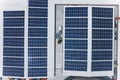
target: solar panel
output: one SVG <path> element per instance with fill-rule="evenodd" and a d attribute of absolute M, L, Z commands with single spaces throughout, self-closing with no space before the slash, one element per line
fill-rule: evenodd
<path fill-rule="evenodd" d="M 92 71 L 111 71 L 112 69 L 112 61 L 100 61 L 96 62 L 92 62 Z"/>
<path fill-rule="evenodd" d="M 28 62 L 28 66 L 31 67 L 42 67 L 47 66 L 47 58 L 29 58 Z"/>
<path fill-rule="evenodd" d="M 47 76 L 47 68 L 28 68 L 28 74 L 29 72 L 28 77 L 32 77 L 30 76 L 35 77 L 42 77 Z"/>
<path fill-rule="evenodd" d="M 114 31 L 113 24 L 113 8 L 108 8 L 96 7 L 92 7 L 92 69 L 90 70 L 95 71 L 112 71 L 113 57 L 112 59 L 113 53 L 113 29 Z"/>
<path fill-rule="evenodd" d="M 88 35 L 88 8 L 86 7 L 65 7 L 65 18 L 64 16 L 65 25 L 63 26 L 65 26 L 64 30 L 65 28 L 64 33 L 65 33 L 64 38 L 64 51 L 65 49 L 64 56 L 65 54 L 64 61 L 64 70 L 67 71 L 87 71 L 87 52 L 88 46 L 87 48 L 88 39 L 87 41 Z"/>
<path fill-rule="evenodd" d="M 24 68 L 20 68 L 10 67 L 3 67 L 3 76 L 10 76 L 23 77 L 24 75 Z"/>
<path fill-rule="evenodd" d="M 88 15 L 88 8 L 86 7 L 66 7 L 65 10 L 65 17 L 87 17 Z"/>
<path fill-rule="evenodd" d="M 65 49 L 87 49 L 87 40 L 65 40 Z"/>
<path fill-rule="evenodd" d="M 81 61 L 65 61 L 65 70 L 76 71 L 87 71 L 87 62 Z"/>
<path fill-rule="evenodd" d="M 24 38 L 4 38 L 4 46 L 12 47 L 10 46 L 17 47 L 15 46 L 20 47 L 24 47 Z"/>
<path fill-rule="evenodd" d="M 87 38 L 88 31 L 86 30 L 88 29 L 66 29 L 65 32 L 66 35 L 64 36 L 67 38 L 74 38 L 72 39 L 77 38 Z"/>
<path fill-rule="evenodd" d="M 31 7 L 33 8 L 29 8 L 29 17 L 47 17 L 47 12 L 48 14 L 47 8 L 35 8 Z"/>
<path fill-rule="evenodd" d="M 67 18 L 66 16 L 65 20 L 65 24 L 66 28 L 73 28 L 74 25 L 74 28 L 87 28 L 88 20 L 87 18 Z"/>
<path fill-rule="evenodd" d="M 25 15 L 23 11 L 4 11 L 3 13 L 4 17 L 24 17 L 24 15 Z"/>
<path fill-rule="evenodd" d="M 66 55 L 65 53 L 65 59 L 68 60 L 87 60 L 87 51 L 82 51 L 70 50 L 65 50 Z"/>
<path fill-rule="evenodd" d="M 16 26 L 19 27 L 24 26 L 24 18 L 16 18 L 10 17 L 12 18 L 4 18 L 4 26 L 7 27 L 11 27 L 9 26 L 16 27 Z"/>
<path fill-rule="evenodd" d="M 24 67 L 24 58 L 12 58 L 4 57 L 3 60 L 4 64 L 3 62 L 3 66 L 11 66 Z"/>
<path fill-rule="evenodd" d="M 112 27 L 113 23 L 113 19 L 103 18 L 92 18 L 92 27 L 95 28 L 112 28 L 113 26 Z"/>
<path fill-rule="evenodd" d="M 17 36 L 21 37 L 24 37 L 24 28 L 4 28 L 4 36 L 9 37 L 19 37 Z"/>
<path fill-rule="evenodd" d="M 47 48 L 29 48 L 28 51 L 29 51 L 28 54 L 29 52 L 28 56 L 31 57 L 47 57 Z"/>
<path fill-rule="evenodd" d="M 42 27 L 45 27 L 46 29 L 47 25 L 47 18 L 29 18 L 29 27 L 40 27 L 38 28 Z"/>
<path fill-rule="evenodd" d="M 109 8 L 102 7 L 104 8 L 100 7 L 92 7 L 92 17 L 104 17 L 108 18 L 108 17 L 112 18 L 113 16 L 113 8 L 111 8 L 107 7 Z"/>
<path fill-rule="evenodd" d="M 20 57 L 24 57 L 24 48 L 13 48 L 5 47 L 3 51 L 4 51 L 3 54 L 4 52 L 3 56 L 13 56 Z"/>
<path fill-rule="evenodd" d="M 63 22 L 64 20 L 63 27 L 63 59 L 64 57 L 63 61 L 64 65 L 63 68 L 64 68 L 63 72 L 65 75 L 74 76 L 82 76 L 80 75 L 89 76 L 103 76 L 104 73 L 104 76 L 109 76 L 113 75 L 113 54 L 114 36 L 114 11 L 113 7 L 108 7 L 100 6 L 102 7 L 94 6 L 88 6 L 84 7 L 80 6 L 65 6 L 64 9 L 64 13 Z"/>
<path fill-rule="evenodd" d="M 3 76 L 9 76 L 20 77 L 24 77 L 24 11 L 4 11 L 3 22 L 4 27 L 3 28 L 3 42 L 4 40 L 3 49 Z"/>
<path fill-rule="evenodd" d="M 92 51 L 92 60 L 112 60 L 112 51 L 108 50 L 109 51 Z"/>
<path fill-rule="evenodd" d="M 103 29 L 105 30 L 101 29 L 93 29 L 92 32 L 92 38 L 95 39 L 112 39 L 113 35 L 112 37 L 113 32 L 112 28 L 111 30 Z"/>
<path fill-rule="evenodd" d="M 48 19 L 47 21 L 48 13 L 48 0 L 29 0 L 29 11 L 28 26 L 28 77 L 47 77 L 47 72 L 48 74 L 47 69 L 48 69 L 47 65 L 48 51 L 47 52 L 48 47 L 47 42 L 48 44 L 48 28 L 47 30 L 48 26 L 47 28 L 48 24 L 47 26 Z"/>
<path fill-rule="evenodd" d="M 47 28 L 29 28 L 28 31 L 28 36 L 31 37 L 39 37 L 37 38 L 42 37 L 47 37 Z"/>
<path fill-rule="evenodd" d="M 32 7 L 48 7 L 48 0 L 29 0 L 29 6 Z"/>

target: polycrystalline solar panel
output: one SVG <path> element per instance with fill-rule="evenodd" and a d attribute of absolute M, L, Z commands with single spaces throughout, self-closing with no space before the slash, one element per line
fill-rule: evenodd
<path fill-rule="evenodd" d="M 87 49 L 87 40 L 65 40 L 65 49 Z"/>
<path fill-rule="evenodd" d="M 4 38 L 4 46 L 14 46 L 15 47 L 16 46 L 20 47 L 24 47 L 24 38 Z"/>
<path fill-rule="evenodd" d="M 112 61 L 101 61 L 97 62 L 92 62 L 92 71 L 111 71 L 112 69 Z"/>
<path fill-rule="evenodd" d="M 4 17 L 24 17 L 24 11 L 4 11 Z"/>
<path fill-rule="evenodd" d="M 108 17 L 112 18 L 113 16 L 113 8 L 106 8 L 102 7 L 104 8 L 100 7 L 92 7 L 92 17 L 104 17 L 108 18 Z"/>
<path fill-rule="evenodd" d="M 3 67 L 3 76 L 12 76 L 13 77 L 14 76 L 19 77 L 23 77 L 24 75 L 24 68 L 20 68 L 10 67 Z"/>
<path fill-rule="evenodd" d="M 18 37 L 24 37 L 24 28 L 4 28 L 4 36 L 11 37 L 15 36 L 14 37 L 20 36 Z"/>
<path fill-rule="evenodd" d="M 66 29 L 65 32 L 66 35 L 64 36 L 67 38 L 87 38 L 88 31 L 86 30 L 88 29 Z"/>
<path fill-rule="evenodd" d="M 4 52 L 3 56 L 13 56 L 20 57 L 24 57 L 24 48 L 8 48 L 6 47 L 2 50 L 4 51 L 3 54 Z"/>
<path fill-rule="evenodd" d="M 93 50 L 97 49 L 101 50 L 99 49 L 112 49 L 112 40 L 92 40 L 92 48 Z"/>
<path fill-rule="evenodd" d="M 29 6 L 32 7 L 48 7 L 48 0 L 29 0 Z"/>
<path fill-rule="evenodd" d="M 4 11 L 3 14 L 4 14 L 3 17 L 3 26 L 4 24 L 3 31 L 3 42 L 4 40 L 3 44 L 4 42 L 3 49 L 3 76 L 9 76 L 20 77 L 24 77 L 24 11 Z M 17 68 L 18 67 L 20 68 Z"/>
<path fill-rule="evenodd" d="M 47 52 L 48 44 L 47 46 L 48 37 L 47 39 L 48 34 L 47 30 L 48 30 L 47 28 L 48 24 L 47 26 L 48 19 L 47 21 L 48 13 L 48 0 L 29 0 L 29 13 L 28 28 L 28 77 L 47 77 L 47 57 L 48 53 L 47 55 L 48 51 Z"/>
<path fill-rule="evenodd" d="M 15 27 L 19 27 L 20 26 L 21 27 L 22 26 L 23 28 L 24 24 L 24 18 L 4 18 L 4 26 L 7 27 L 12 27 L 10 26 Z"/>
<path fill-rule="evenodd" d="M 66 28 L 73 28 L 74 25 L 74 28 L 87 28 L 88 20 L 87 18 L 66 18 L 65 20 L 65 24 Z"/>
<path fill-rule="evenodd" d="M 28 46 L 31 47 L 47 47 L 47 38 L 29 38 L 28 42 Z"/>
<path fill-rule="evenodd" d="M 65 50 L 66 55 L 65 53 L 65 59 L 70 60 L 87 60 L 87 51 L 81 51 L 69 50 Z"/>
<path fill-rule="evenodd" d="M 28 58 L 28 67 L 42 67 L 47 66 L 47 58 Z"/>
<path fill-rule="evenodd" d="M 92 51 L 92 60 L 112 60 L 112 51 L 108 50 L 110 51 Z"/>
<path fill-rule="evenodd" d="M 92 43 L 92 69 L 90 70 L 95 71 L 112 71 L 113 57 L 112 58 L 113 54 L 113 29 L 114 31 L 113 26 L 113 8 L 96 7 L 92 7 L 92 40 L 93 38 Z"/>
<path fill-rule="evenodd" d="M 47 76 L 47 68 L 28 68 L 28 74 L 29 72 L 28 77 L 42 77 Z"/>
<path fill-rule="evenodd" d="M 29 27 L 40 27 L 38 28 L 42 27 L 45 27 L 46 29 L 47 25 L 47 18 L 29 18 Z"/>
<path fill-rule="evenodd" d="M 65 15 L 64 19 L 65 23 L 64 25 L 65 29 L 64 34 L 65 32 L 64 39 L 64 70 L 67 71 L 87 71 L 87 49 L 88 49 L 87 45 L 88 41 L 87 42 L 88 35 L 87 37 L 88 33 L 88 8 L 86 7 L 65 7 Z"/>
<path fill-rule="evenodd" d="M 87 62 L 81 61 L 65 61 L 65 70 L 76 71 L 87 71 Z"/>
<path fill-rule="evenodd" d="M 65 10 L 65 17 L 87 17 L 88 15 L 88 8 L 86 7 L 66 7 Z"/>
<path fill-rule="evenodd" d="M 47 57 L 47 48 L 29 48 L 28 51 L 29 51 L 28 54 L 29 52 L 28 56 L 31 57 Z"/>
<path fill-rule="evenodd" d="M 32 17 L 47 17 L 48 12 L 47 9 L 48 8 L 29 8 L 29 16 Z"/>
<path fill-rule="evenodd" d="M 111 29 L 112 30 L 107 30 L 103 29 L 105 30 L 99 29 L 93 29 L 92 32 L 92 38 L 103 39 L 112 39 L 113 35 L 111 34 L 113 34 L 113 30 Z"/>
<path fill-rule="evenodd" d="M 24 58 L 12 58 L 4 57 L 3 60 L 4 64 L 3 62 L 3 66 L 11 66 L 24 67 Z"/>
<path fill-rule="evenodd" d="M 101 18 L 93 18 L 92 21 L 92 27 L 95 28 L 112 28 L 113 26 L 112 27 L 113 23 L 113 19 L 109 19 Z"/>
<path fill-rule="evenodd" d="M 31 37 L 47 37 L 47 28 L 29 28 L 28 31 L 28 36 Z"/>

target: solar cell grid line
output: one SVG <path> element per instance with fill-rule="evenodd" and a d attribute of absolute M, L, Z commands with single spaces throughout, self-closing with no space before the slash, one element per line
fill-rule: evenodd
<path fill-rule="evenodd" d="M 48 0 L 29 0 L 29 9 L 28 7 L 29 12 L 27 13 L 29 13 L 28 18 L 29 16 L 28 21 L 28 77 L 47 77 L 47 67 L 48 69 L 47 65 L 48 51 L 47 52 L 48 47 L 47 42 L 48 44 L 48 37 L 47 33 L 48 29 L 47 30 L 48 26 L 47 24 L 48 20 Z"/>
<path fill-rule="evenodd" d="M 9 76 L 20 77 L 24 77 L 24 18 L 25 14 L 24 13 L 26 12 L 22 11 L 3 11 L 3 42 L 4 40 L 3 49 L 3 76 Z"/>
<path fill-rule="evenodd" d="M 95 71 L 112 71 L 113 63 L 113 37 L 114 37 L 113 34 L 114 32 L 113 29 L 114 31 L 113 26 L 114 28 L 113 24 L 114 26 L 113 12 L 113 8 L 109 8 L 97 7 L 92 7 L 92 69 L 90 70 Z"/>
<path fill-rule="evenodd" d="M 69 7 L 65 6 L 64 11 L 65 9 L 64 18 L 64 40 L 63 38 L 64 42 L 63 40 L 64 46 L 64 71 L 87 71 L 87 45 L 88 35 L 87 37 L 88 33 L 88 8 L 86 7 Z M 84 52 L 83 50 L 84 48 Z"/>

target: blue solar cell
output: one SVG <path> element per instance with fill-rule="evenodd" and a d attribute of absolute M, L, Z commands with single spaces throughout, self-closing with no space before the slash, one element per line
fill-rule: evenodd
<path fill-rule="evenodd" d="M 31 47 L 47 47 L 47 38 L 29 38 L 28 41 L 28 46 Z"/>
<path fill-rule="evenodd" d="M 20 27 L 24 26 L 24 18 L 4 18 L 4 27 L 12 27 L 10 26 L 14 27 L 15 25 L 15 27 L 22 26 Z"/>
<path fill-rule="evenodd" d="M 11 56 L 24 57 L 24 48 L 4 48 L 3 51 L 3 56 Z"/>
<path fill-rule="evenodd" d="M 112 61 L 101 61 L 97 62 L 92 62 L 92 71 L 111 71 L 112 69 Z"/>
<path fill-rule="evenodd" d="M 29 37 L 47 37 L 47 28 L 30 28 L 28 29 L 29 31 L 28 33 Z"/>
<path fill-rule="evenodd" d="M 3 67 L 3 76 L 13 76 L 24 77 L 24 68 L 19 68 L 7 67 Z"/>
<path fill-rule="evenodd" d="M 65 49 L 87 49 L 87 40 L 65 40 Z"/>
<path fill-rule="evenodd" d="M 101 29 L 93 29 L 92 32 L 92 39 L 112 39 L 113 38 L 112 33 L 113 35 L 112 28 L 111 30 Z"/>
<path fill-rule="evenodd" d="M 47 18 L 29 18 L 29 27 L 47 27 Z"/>
<path fill-rule="evenodd" d="M 20 17 L 24 16 L 24 11 L 4 11 L 3 15 L 4 13 L 4 17 Z"/>
<path fill-rule="evenodd" d="M 28 77 L 36 77 L 40 76 L 43 77 L 41 76 L 46 77 L 47 75 L 47 68 L 28 68 Z"/>
<path fill-rule="evenodd" d="M 97 18 L 93 18 L 92 21 L 92 27 L 95 28 L 113 28 L 113 19 L 107 19 Z"/>
<path fill-rule="evenodd" d="M 88 8 L 86 7 L 66 7 L 65 10 L 65 17 L 87 17 L 88 15 Z"/>
<path fill-rule="evenodd" d="M 92 60 L 112 60 L 112 51 L 92 51 Z"/>
<path fill-rule="evenodd" d="M 88 32 L 88 30 L 86 29 L 65 29 L 65 38 L 87 38 Z"/>
<path fill-rule="evenodd" d="M 111 17 L 112 19 L 113 15 L 113 8 L 103 8 L 97 7 L 93 7 L 92 10 L 92 17 Z"/>
<path fill-rule="evenodd" d="M 74 61 L 65 61 L 65 70 L 76 71 L 87 71 L 87 62 Z"/>
<path fill-rule="evenodd" d="M 92 40 L 92 49 L 112 49 L 112 40 Z"/>
<path fill-rule="evenodd" d="M 88 26 L 88 19 L 86 18 L 65 18 L 65 27 L 68 28 L 87 28 Z"/>
<path fill-rule="evenodd" d="M 46 8 L 29 8 L 29 17 L 47 17 L 48 11 Z"/>
<path fill-rule="evenodd" d="M 87 51 L 81 51 L 69 50 L 65 50 L 65 59 L 68 60 L 87 60 Z"/>
<path fill-rule="evenodd" d="M 14 36 L 19 37 L 24 37 L 24 28 L 4 28 L 4 36 L 12 37 L 16 37 Z"/>
<path fill-rule="evenodd" d="M 47 57 L 47 48 L 28 48 L 28 57 Z"/>
<path fill-rule="evenodd" d="M 24 47 L 24 38 L 4 38 L 4 46 L 15 46 Z"/>
<path fill-rule="evenodd" d="M 29 0 L 29 7 L 48 7 L 48 0 Z"/>
<path fill-rule="evenodd" d="M 22 58 L 14 58 L 4 57 L 3 60 L 3 65 L 6 66 L 13 66 L 24 67 L 24 57 Z"/>
<path fill-rule="evenodd" d="M 28 58 L 28 67 L 47 67 L 47 58 Z"/>

